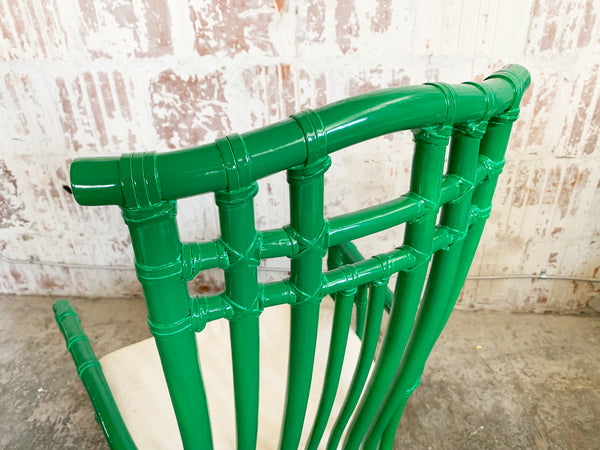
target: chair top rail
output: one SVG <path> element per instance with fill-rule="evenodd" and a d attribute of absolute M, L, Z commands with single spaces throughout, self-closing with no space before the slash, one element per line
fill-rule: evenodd
<path fill-rule="evenodd" d="M 451 85 L 440 83 L 384 89 L 337 102 L 315 110 L 304 111 L 278 123 L 239 135 L 230 135 L 203 146 L 158 154 L 154 152 L 134 153 L 111 157 L 91 157 L 75 159 L 71 166 L 71 180 L 73 193 L 77 202 L 83 205 L 118 205 L 130 208 L 144 207 L 167 201 L 214 191 L 239 189 L 261 178 L 296 166 L 313 163 L 333 152 L 360 142 L 397 131 L 488 120 L 492 117 L 517 109 L 523 93 L 530 83 L 530 73 L 520 65 L 508 65 L 482 82 Z"/>

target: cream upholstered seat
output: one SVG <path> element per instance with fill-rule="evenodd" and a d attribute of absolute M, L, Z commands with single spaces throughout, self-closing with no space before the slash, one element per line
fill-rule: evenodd
<path fill-rule="evenodd" d="M 181 449 L 182 445 L 176 420 L 154 340 L 150 338 L 108 354 L 100 360 L 107 380 L 125 422 L 137 446 L 141 449 Z M 258 449 L 273 449 L 278 447 L 285 398 L 290 320 L 290 305 L 282 305 L 264 310 L 260 317 L 261 359 Z M 215 449 L 236 449 L 235 418 L 232 369 L 228 321 L 220 320 L 208 323 L 205 330 L 197 334 L 198 351 L 206 390 Z M 313 380 L 311 386 L 322 387 L 326 367 L 334 305 L 330 297 L 326 297 L 321 304 Z M 360 340 L 351 329 L 349 335 L 344 365 L 331 417 L 337 416 L 349 387 L 360 349 Z M 316 413 L 320 396 L 320 388 L 312 388 L 305 421 L 311 423 Z M 301 442 L 301 449 L 305 446 L 311 427 L 305 427 Z M 326 430 L 322 445 L 326 444 L 332 425 L 331 420 Z"/>

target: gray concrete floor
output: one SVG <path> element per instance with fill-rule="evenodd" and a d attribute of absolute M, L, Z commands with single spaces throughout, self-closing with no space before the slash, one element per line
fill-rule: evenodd
<path fill-rule="evenodd" d="M 409 402 L 396 437 L 396 448 L 423 449 L 478 449 L 485 448 L 600 449 L 600 315 L 583 317 L 455 311 L 428 362 L 421 384 Z M 53 298 L 0 297 L 0 448 L 23 449 L 52 448 L 106 448 L 99 426 L 95 423 L 92 409 L 54 322 L 51 307 Z M 145 308 L 141 300 L 104 299 L 71 299 L 99 356 L 150 335 L 144 322 Z"/>

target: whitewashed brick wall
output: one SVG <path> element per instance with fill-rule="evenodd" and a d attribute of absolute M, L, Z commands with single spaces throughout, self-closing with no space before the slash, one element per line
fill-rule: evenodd
<path fill-rule="evenodd" d="M 599 181 L 600 81 L 600 4 L 591 0 L 394 1 L 390 0 L 229 1 L 123 0 L 0 0 L 0 255 L 0 293 L 71 295 L 136 295 L 141 293 L 132 271 L 10 263 L 6 259 L 106 266 L 131 265 L 132 257 L 129 238 L 117 207 L 80 207 L 66 191 L 69 163 L 75 157 L 195 146 L 232 132 L 241 132 L 277 121 L 296 111 L 374 89 L 440 80 L 450 82 L 479 79 L 508 63 L 524 64 L 532 73 L 533 83 L 525 98 L 521 117 L 511 141 L 492 214 L 471 275 L 535 274 L 546 268 L 547 274 L 596 278 L 600 269 Z M 328 176 L 327 215 L 334 215 L 395 197 L 407 188 L 411 150 L 410 136 L 403 133 L 374 140 L 333 156 L 334 166 Z M 528 280 L 467 281 L 459 306 L 525 311 L 574 310 L 599 297 L 600 283 Z M 180 201 L 180 228 L 183 239 L 206 239 L 218 236 L 216 212 L 211 195 Z M 286 224 L 288 213 L 287 189 L 282 175 L 262 181 L 256 204 L 260 229 Z M 366 255 L 389 249 L 403 240 L 399 229 L 360 243 Z M 217 272 L 197 278 L 192 287 L 200 292 L 212 289 L 221 279 Z M 270 267 L 285 268 L 285 261 L 272 261 Z"/>

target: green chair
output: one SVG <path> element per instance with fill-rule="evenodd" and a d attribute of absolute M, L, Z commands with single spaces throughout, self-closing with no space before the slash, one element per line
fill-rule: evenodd
<path fill-rule="evenodd" d="M 119 205 L 131 235 L 137 274 L 145 295 L 152 338 L 106 356 L 99 365 L 73 308 L 63 299 L 54 304 L 55 315 L 110 446 L 114 448 L 253 448 L 390 448 L 406 402 L 418 384 L 428 356 L 457 300 L 491 209 L 491 203 L 513 122 L 517 119 L 521 97 L 531 80 L 525 68 L 511 64 L 482 81 L 453 85 L 437 83 L 377 91 L 304 112 L 276 124 L 240 135 L 233 134 L 201 147 L 165 153 L 134 153 L 116 157 L 75 159 L 70 169 L 74 197 L 81 205 Z M 415 143 L 409 193 L 391 201 L 337 217 L 324 218 L 324 172 L 331 166 L 330 154 L 352 144 L 399 130 L 413 130 Z M 214 241 L 181 243 L 176 222 L 176 199 L 214 191 L 222 235 Z M 258 179 L 286 169 L 291 213 L 289 226 L 272 230 L 256 230 L 253 203 Z M 405 223 L 404 245 L 366 260 L 350 241 Z M 187 283 L 201 271 L 218 268 L 224 270 L 226 290 L 215 296 L 190 296 Z M 277 257 L 291 258 L 291 275 L 284 281 L 262 284 L 256 278 L 260 260 Z M 389 310 L 389 324 L 376 355 L 384 310 Z M 398 273 L 393 295 L 388 289 L 389 278 Z M 321 269 L 326 255 L 328 271 Z"/>

